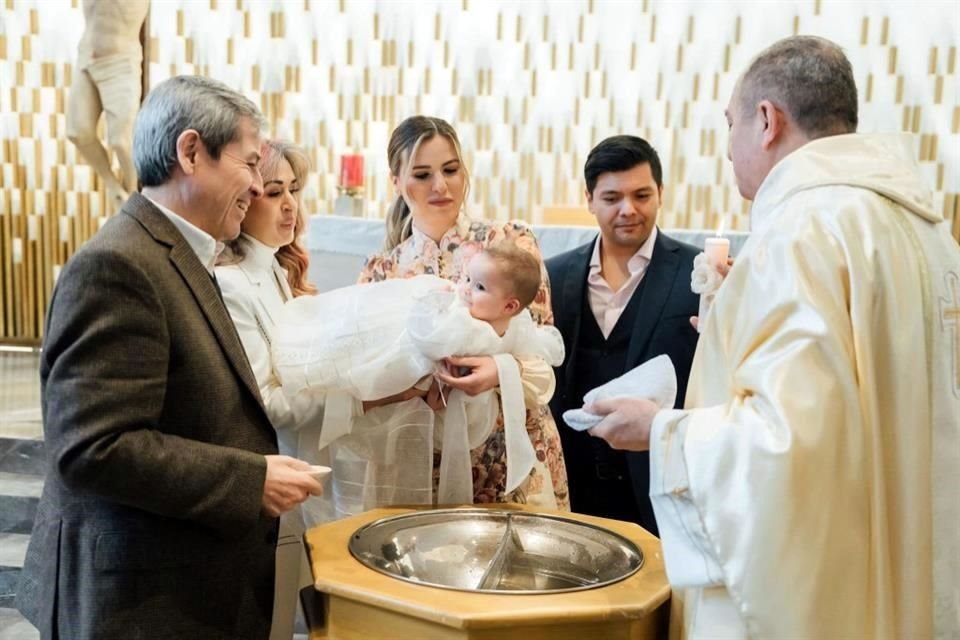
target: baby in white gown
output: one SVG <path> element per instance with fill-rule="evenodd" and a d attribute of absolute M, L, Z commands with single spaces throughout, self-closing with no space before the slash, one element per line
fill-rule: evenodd
<path fill-rule="evenodd" d="M 537 459 L 526 430 L 522 382 L 516 357 L 538 357 L 555 367 L 564 360 L 562 335 L 552 326 L 537 326 L 526 307 L 533 301 L 541 285 L 540 260 L 509 242 L 494 244 L 472 258 L 459 284 L 430 275 L 351 286 L 315 296 L 301 296 L 286 304 L 273 341 L 274 366 L 287 394 L 310 388 L 335 392 L 328 396 L 320 446 L 328 451 L 333 473 L 328 514 L 335 519 L 387 504 L 471 504 L 473 488 L 470 452 L 488 438 L 502 409 L 508 490 L 514 490 L 528 475 Z M 414 387 L 425 388 L 448 356 L 493 356 L 499 375 L 499 388 L 471 397 L 456 389 L 446 395 L 446 409 L 435 413 L 418 399 L 391 404 L 351 417 L 343 405 L 344 392 L 359 400 L 376 400 L 395 395 Z M 437 493 L 433 486 L 433 450 L 442 452 Z"/>
<path fill-rule="evenodd" d="M 274 364 L 287 394 L 306 388 L 341 390 L 362 401 L 376 400 L 403 392 L 434 372 L 446 356 L 470 356 L 505 354 L 540 357 L 555 367 L 563 361 L 563 339 L 554 327 L 536 325 L 526 308 L 533 300 L 540 286 L 540 266 L 535 257 L 509 243 L 500 243 L 477 254 L 467 266 L 464 279 L 456 286 L 446 279 L 428 275 L 350 286 L 316 296 L 300 296 L 286 304 L 275 334 L 273 346 Z"/>

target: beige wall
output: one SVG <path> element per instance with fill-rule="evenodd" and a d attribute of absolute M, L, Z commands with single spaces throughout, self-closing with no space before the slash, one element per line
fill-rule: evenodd
<path fill-rule="evenodd" d="M 332 211 L 339 155 L 350 150 L 366 154 L 368 214 L 379 217 L 391 199 L 385 156 L 386 139 L 396 122 L 417 112 L 451 119 L 460 133 L 474 181 L 471 210 L 479 216 L 542 221 L 544 210 L 583 206 L 581 167 L 588 149 L 608 134 L 627 132 L 647 137 L 662 154 L 667 189 L 661 223 L 668 227 L 713 228 L 726 216 L 728 228 L 746 229 L 748 206 L 737 193 L 726 154 L 724 108 L 737 75 L 753 54 L 780 37 L 796 33 L 820 34 L 844 45 L 853 63 L 861 95 L 861 131 L 909 130 L 917 134 L 917 154 L 941 207 L 960 237 L 960 99 L 957 86 L 960 15 L 955 0 L 874 1 L 676 0 L 671 1 L 535 0 L 154 0 L 150 21 L 150 85 L 178 73 L 200 73 L 220 78 L 258 101 L 274 126 L 273 134 L 297 140 L 308 148 L 317 167 L 304 196 L 309 213 Z M 64 107 L 83 19 L 78 0 L 0 0 L 0 304 L 0 338 L 40 336 L 43 312 L 57 267 L 96 229 L 106 210 L 101 186 L 64 137 Z"/>

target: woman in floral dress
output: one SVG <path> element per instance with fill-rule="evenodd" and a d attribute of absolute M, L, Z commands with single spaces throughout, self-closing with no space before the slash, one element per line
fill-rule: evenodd
<path fill-rule="evenodd" d="M 361 274 L 360 283 L 430 274 L 458 282 L 471 257 L 490 244 L 507 239 L 541 259 L 535 236 L 524 223 L 493 224 L 469 219 L 462 210 L 470 184 L 455 130 L 440 118 L 416 116 L 404 120 L 392 134 L 387 150 L 393 184 L 399 196 L 387 218 L 386 250 L 369 258 Z M 526 403 L 526 429 L 534 448 L 537 460 L 527 480 L 511 493 L 505 493 L 507 463 L 502 413 L 486 442 L 471 452 L 475 503 L 511 502 L 536 504 L 566 510 L 570 509 L 566 474 L 557 427 L 547 405 L 556 385 L 551 367 L 540 359 L 518 359 Z M 472 396 L 498 386 L 498 371 L 492 356 L 450 358 L 450 364 L 465 374 L 460 377 L 442 376 L 443 382 Z M 552 324 L 549 282 L 544 267 L 541 289 L 528 311 L 539 324 Z M 434 482 L 438 483 L 440 454 L 434 453 Z M 428 398 L 437 396 L 434 388 Z"/>

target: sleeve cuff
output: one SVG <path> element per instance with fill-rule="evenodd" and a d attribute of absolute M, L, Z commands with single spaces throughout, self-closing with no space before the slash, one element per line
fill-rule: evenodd
<path fill-rule="evenodd" d="M 658 413 L 653 422 L 651 433 L 650 463 L 651 467 L 650 496 L 660 533 L 668 578 L 674 588 L 706 587 L 723 584 L 722 570 L 710 549 L 708 536 L 690 490 L 686 461 L 684 457 L 684 442 L 688 428 L 696 412 L 665 410 Z"/>

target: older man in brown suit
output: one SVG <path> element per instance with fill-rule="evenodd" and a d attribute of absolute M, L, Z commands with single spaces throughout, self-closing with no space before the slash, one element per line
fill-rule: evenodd
<path fill-rule="evenodd" d="M 134 157 L 143 187 L 64 267 L 50 304 L 41 368 L 45 438 L 50 462 L 18 593 L 18 607 L 46 638 L 94 639 L 171 638 L 179 639 L 267 638 L 271 617 L 278 516 L 321 489 L 304 462 L 277 455 L 276 438 L 239 339 L 218 292 L 212 269 L 219 242 L 236 236 L 251 199 L 262 194 L 262 182 L 257 170 L 262 117 L 252 102 L 218 82 L 198 77 L 175 77 L 157 86 L 149 95 L 135 124 Z"/>

